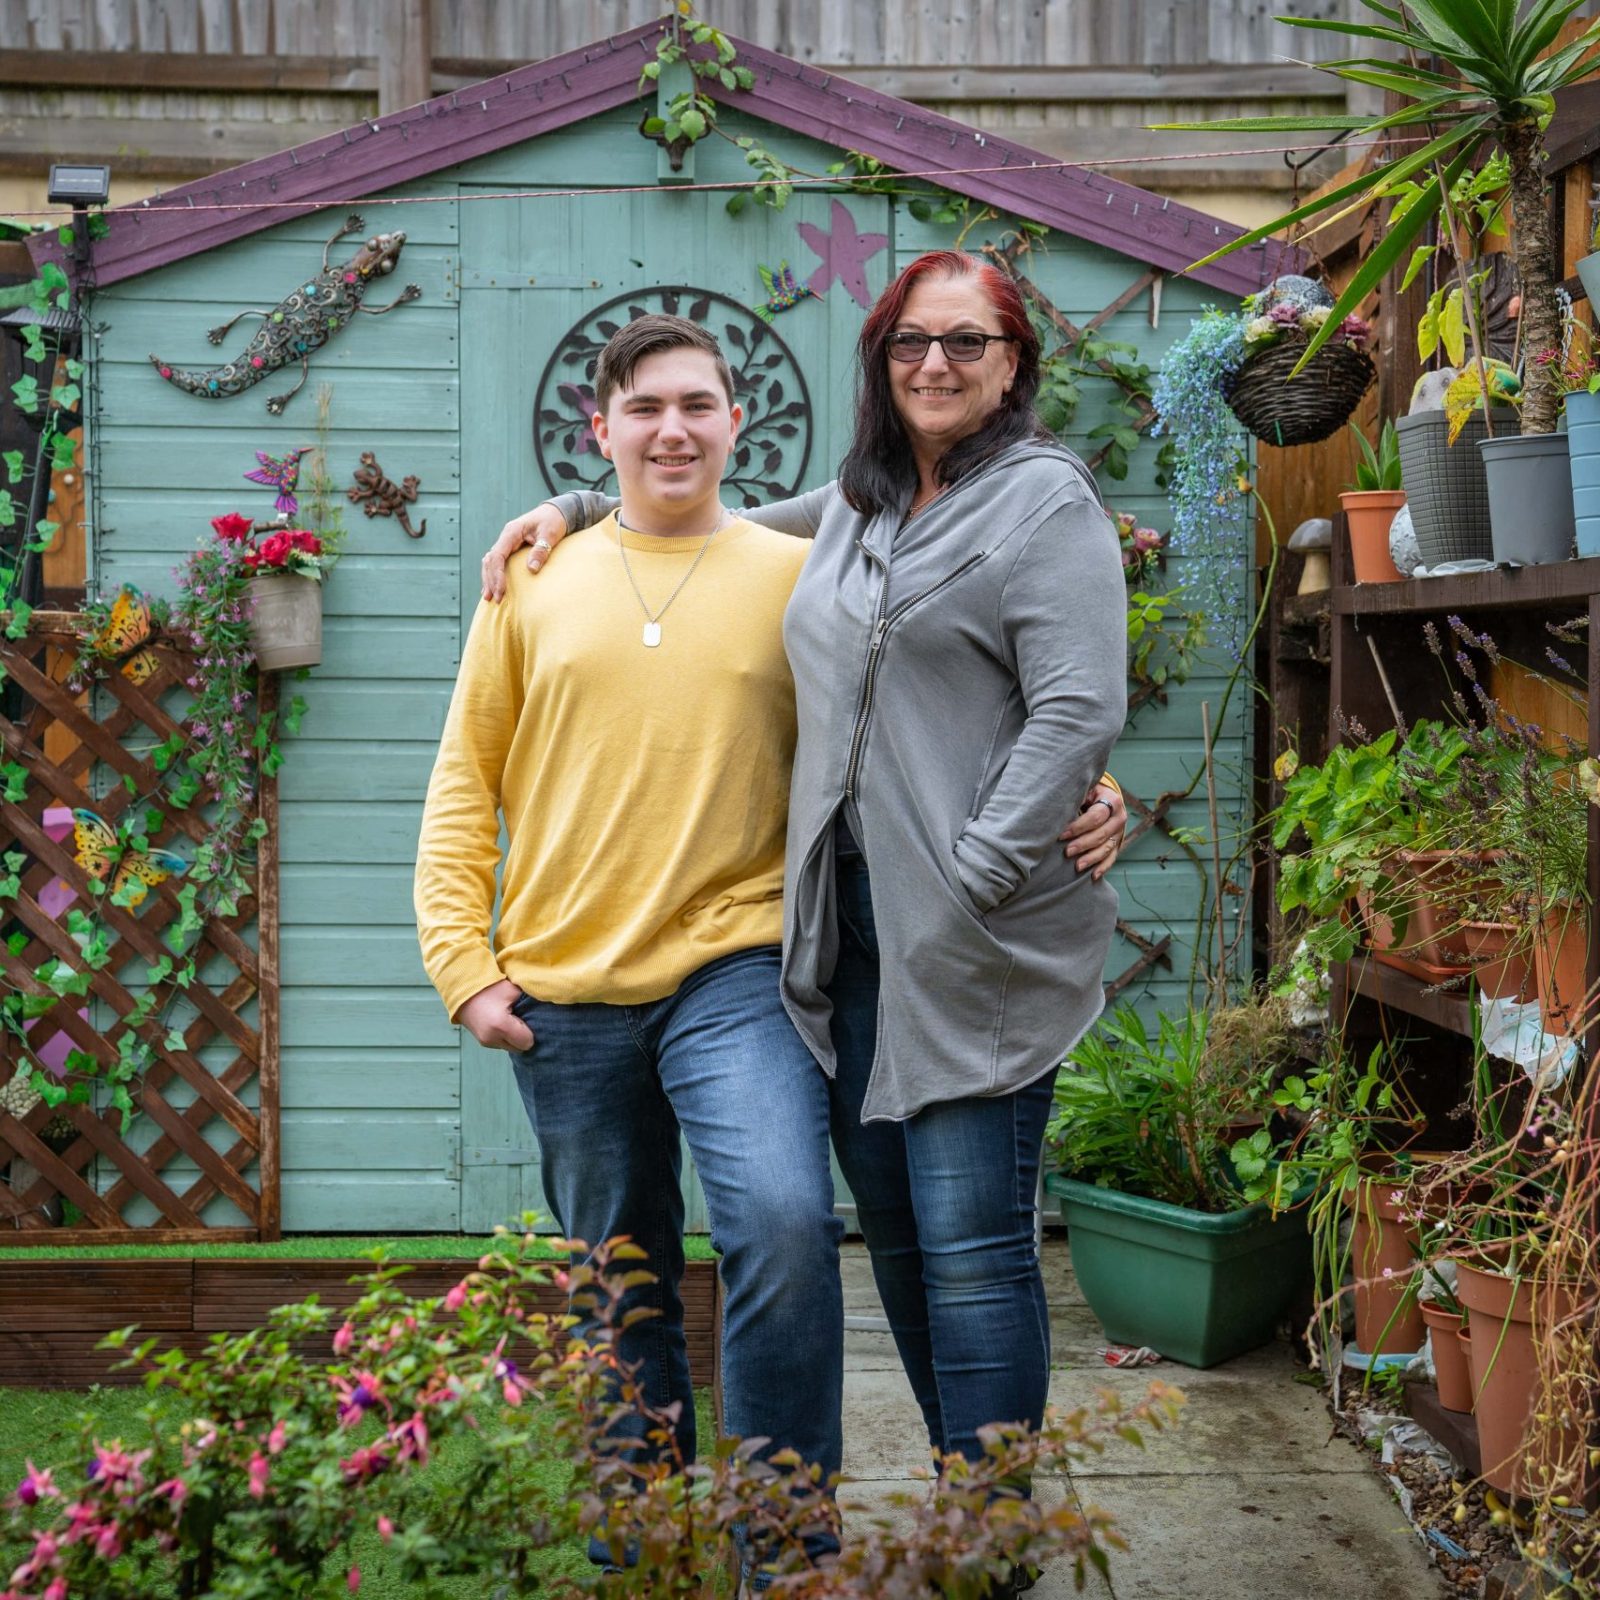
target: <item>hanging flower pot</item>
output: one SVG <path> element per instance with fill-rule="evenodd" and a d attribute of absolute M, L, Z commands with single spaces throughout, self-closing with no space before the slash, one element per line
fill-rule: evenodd
<path fill-rule="evenodd" d="M 285 572 L 258 572 L 250 581 L 252 645 L 261 670 L 279 671 L 319 664 L 322 656 L 322 584 L 314 579 Z"/>
<path fill-rule="evenodd" d="M 1326 439 L 1346 423 L 1375 378 L 1377 372 L 1370 358 L 1352 343 L 1329 342 L 1298 376 L 1290 376 L 1305 350 L 1307 339 L 1290 337 L 1247 359 L 1238 370 L 1223 379 L 1222 390 L 1228 405 L 1243 426 L 1261 442 L 1287 447 Z"/>

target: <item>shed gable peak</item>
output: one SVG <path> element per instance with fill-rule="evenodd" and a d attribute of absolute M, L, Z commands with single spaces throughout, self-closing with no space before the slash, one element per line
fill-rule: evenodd
<path fill-rule="evenodd" d="M 111 284 L 266 229 L 306 210 L 349 204 L 626 105 L 636 98 L 640 68 L 654 56 L 661 20 L 176 188 L 154 198 L 108 210 L 109 233 L 94 245 L 95 279 Z M 701 80 L 701 90 L 738 110 L 837 148 L 862 152 L 897 171 L 918 174 L 956 192 L 1175 274 L 1244 231 L 1213 216 L 1082 166 L 1074 166 L 743 40 L 733 39 L 739 62 L 755 74 L 751 89 L 730 91 L 714 80 Z M 1194 272 L 1195 279 L 1237 296 L 1254 291 L 1285 266 L 1285 246 L 1259 244 Z M 40 235 L 30 245 L 36 260 L 63 260 L 54 236 Z"/>

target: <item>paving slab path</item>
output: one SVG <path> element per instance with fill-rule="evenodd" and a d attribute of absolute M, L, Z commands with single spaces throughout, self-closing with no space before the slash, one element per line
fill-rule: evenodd
<path fill-rule="evenodd" d="M 1077 1288 L 1064 1239 L 1047 1239 L 1043 1256 L 1053 1335 L 1052 1403 L 1072 1407 L 1108 1387 L 1137 1399 L 1156 1375 L 1184 1391 L 1188 1401 L 1177 1428 L 1151 1438 L 1143 1450 L 1118 1445 L 1081 1470 L 1038 1486 L 1044 1497 L 1069 1495 L 1112 1512 L 1130 1549 L 1113 1555 L 1109 1583 L 1092 1572 L 1086 1594 L 1108 1600 L 1438 1600 L 1450 1593 L 1388 1490 L 1356 1445 L 1333 1433 L 1322 1392 L 1294 1380 L 1299 1368 L 1287 1344 L 1274 1345 L 1204 1373 L 1172 1363 L 1133 1371 L 1107 1368 L 1098 1354 L 1106 1340 Z M 881 1513 L 892 1494 L 920 1488 L 912 1475 L 928 1459 L 921 1419 L 887 1332 L 850 1331 L 846 1336 L 844 1490 L 847 1528 L 852 1506 Z M 881 1314 L 865 1251 L 852 1245 L 843 1263 L 847 1315 Z M 1063 1564 L 1045 1574 L 1032 1593 L 1036 1600 L 1064 1600 L 1075 1593 L 1070 1566 Z"/>

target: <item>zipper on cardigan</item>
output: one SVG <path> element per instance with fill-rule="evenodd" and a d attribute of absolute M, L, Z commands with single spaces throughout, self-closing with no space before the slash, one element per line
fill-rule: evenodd
<path fill-rule="evenodd" d="M 880 610 L 870 641 L 862 695 L 852 739 L 845 780 L 844 795 L 847 800 L 856 800 L 855 782 L 858 774 L 865 734 L 873 705 L 875 681 L 882 644 L 889 628 L 909 611 L 937 593 L 984 559 L 987 552 L 980 551 L 931 588 L 903 603 L 887 614 Z M 887 577 L 885 583 L 885 599 L 887 591 Z"/>

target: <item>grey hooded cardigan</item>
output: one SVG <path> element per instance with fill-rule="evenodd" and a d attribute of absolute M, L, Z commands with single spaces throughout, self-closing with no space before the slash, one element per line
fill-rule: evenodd
<path fill-rule="evenodd" d="M 782 984 L 786 1008 L 824 1070 L 835 1070 L 827 992 L 838 954 L 834 876 L 837 815 L 847 808 L 869 868 L 882 967 L 877 1049 L 862 1119 L 906 1119 L 933 1102 L 1010 1093 L 1052 1070 L 1102 1010 L 1102 974 L 1116 920 L 1116 891 L 1064 859 L 1057 836 L 1105 767 L 1126 715 L 1126 599 L 1117 538 L 1086 467 L 1063 447 L 1032 442 L 1011 447 L 910 518 L 895 510 L 868 517 L 852 510 L 833 485 L 748 515 L 815 542 L 785 615 L 784 638 L 797 690 L 798 740 L 788 822 Z M 585 493 L 556 500 L 573 527 L 616 503 Z"/>

